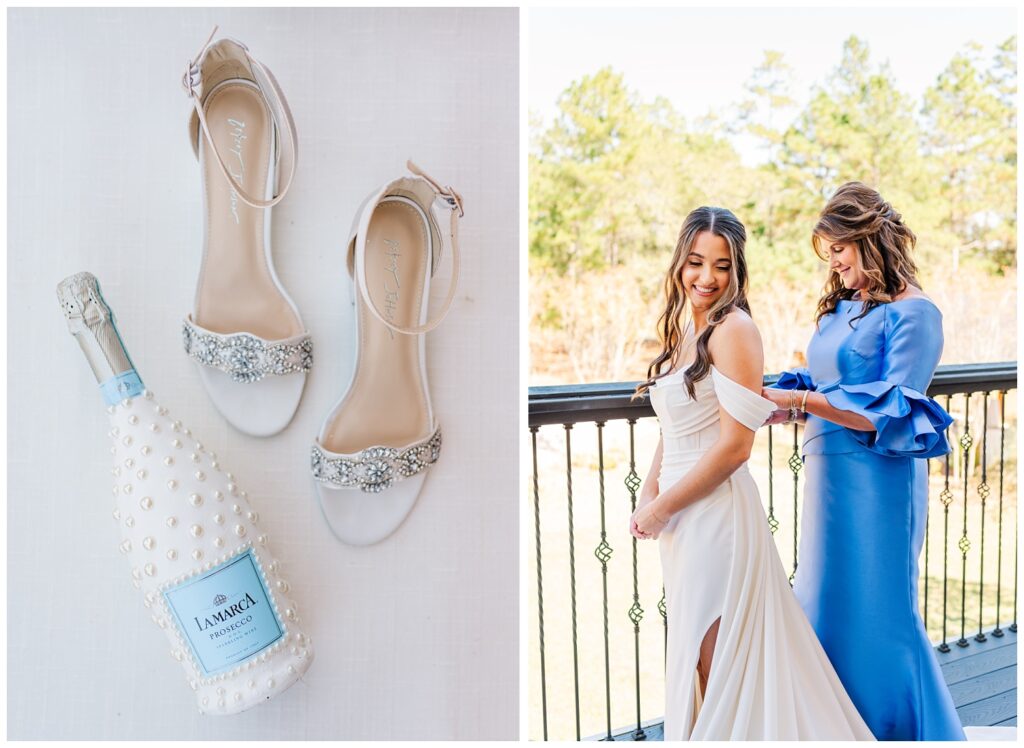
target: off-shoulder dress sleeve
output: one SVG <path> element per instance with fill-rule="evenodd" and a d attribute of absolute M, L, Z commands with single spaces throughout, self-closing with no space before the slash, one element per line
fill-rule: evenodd
<path fill-rule="evenodd" d="M 839 383 L 837 388 L 825 394 L 826 399 L 835 408 L 860 414 L 874 425 L 875 431 L 850 430 L 851 435 L 870 450 L 883 455 L 928 458 L 947 454 L 949 447 L 945 432 L 953 419 L 936 401 L 925 394 L 941 355 L 943 341 L 940 311 L 928 301 L 920 300 L 913 303 L 896 303 L 886 309 L 883 363 L 879 380 L 856 384 Z"/>
<path fill-rule="evenodd" d="M 726 376 L 712 365 L 711 371 L 713 382 L 720 405 L 737 421 L 752 431 L 757 431 L 766 421 L 775 409 L 774 403 Z"/>

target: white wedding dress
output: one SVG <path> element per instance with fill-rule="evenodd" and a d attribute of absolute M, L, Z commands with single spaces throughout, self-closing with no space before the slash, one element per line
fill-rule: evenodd
<path fill-rule="evenodd" d="M 664 740 L 874 740 L 873 736 L 851 702 L 792 591 L 771 536 L 755 482 L 745 463 L 711 494 L 675 514 L 659 536 L 668 618 Z M 680 370 L 661 379 L 650 390 L 651 403 L 661 422 L 663 453 L 659 484 L 663 491 L 689 472 L 719 435 L 720 407 L 752 431 L 763 425 L 775 405 L 712 368 L 709 376 L 695 384 L 696 399 L 689 398 Z M 701 699 L 696 669 L 702 640 L 710 627 L 721 618 L 706 695 Z"/>

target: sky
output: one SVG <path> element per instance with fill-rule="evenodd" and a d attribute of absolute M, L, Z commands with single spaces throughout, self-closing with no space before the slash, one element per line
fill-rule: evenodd
<path fill-rule="evenodd" d="M 792 93 L 800 108 L 814 84 L 822 81 L 840 61 L 843 41 L 853 34 L 867 42 L 872 63 L 888 61 L 899 88 L 917 101 L 948 63 L 969 41 L 979 42 L 987 53 L 1017 30 L 1017 15 L 1013 8 L 682 8 L 629 9 L 627 8 L 533 8 L 529 10 L 528 107 L 547 124 L 557 112 L 556 98 L 570 83 L 607 65 L 624 75 L 626 84 L 648 102 L 658 95 L 666 97 L 680 113 L 690 119 L 725 110 L 744 98 L 744 86 L 767 49 L 780 50 L 793 71 L 795 83 Z M 741 141 L 735 143 L 745 161 L 757 160 L 756 152 Z"/>

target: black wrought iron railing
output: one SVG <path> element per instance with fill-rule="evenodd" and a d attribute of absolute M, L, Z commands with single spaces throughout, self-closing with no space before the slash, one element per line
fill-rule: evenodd
<path fill-rule="evenodd" d="M 633 739 L 646 739 L 651 721 L 663 713 L 663 670 L 667 615 L 656 544 L 640 543 L 628 533 L 628 521 L 657 438 L 657 426 L 648 400 L 631 400 L 635 382 L 529 388 L 529 424 L 532 452 L 533 564 L 536 581 L 530 598 L 533 621 L 530 656 L 531 738 L 578 740 L 591 734 L 610 739 L 628 722 Z M 920 602 L 927 629 L 941 652 L 1005 634 L 1003 627 L 1016 632 L 1017 545 L 1016 518 L 1016 362 L 939 367 L 929 390 L 955 418 L 948 434 L 953 451 L 929 462 L 929 507 L 921 569 Z M 767 522 L 792 580 L 797 570 L 802 468 L 800 449 L 802 425 L 768 427 L 759 432 L 750 466 L 762 490 Z M 644 611 L 656 598 L 662 631 L 653 637 Z M 577 549 L 590 547 L 597 565 L 578 562 Z M 614 551 L 627 542 L 630 552 L 622 561 Z"/>

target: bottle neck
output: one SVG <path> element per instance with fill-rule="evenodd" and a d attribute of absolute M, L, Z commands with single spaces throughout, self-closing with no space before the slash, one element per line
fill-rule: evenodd
<path fill-rule="evenodd" d="M 127 399 L 131 399 L 142 394 L 145 388 L 143 383 L 136 370 L 131 369 L 100 382 L 100 390 L 106 404 L 113 405 Z"/>
<path fill-rule="evenodd" d="M 144 386 L 133 365 L 117 329 L 111 310 L 101 295 L 98 282 L 94 276 L 88 273 L 79 273 L 62 281 L 58 286 L 57 293 L 71 332 L 78 342 L 100 386 L 100 391 L 107 405 L 111 405 L 142 394 Z"/>

